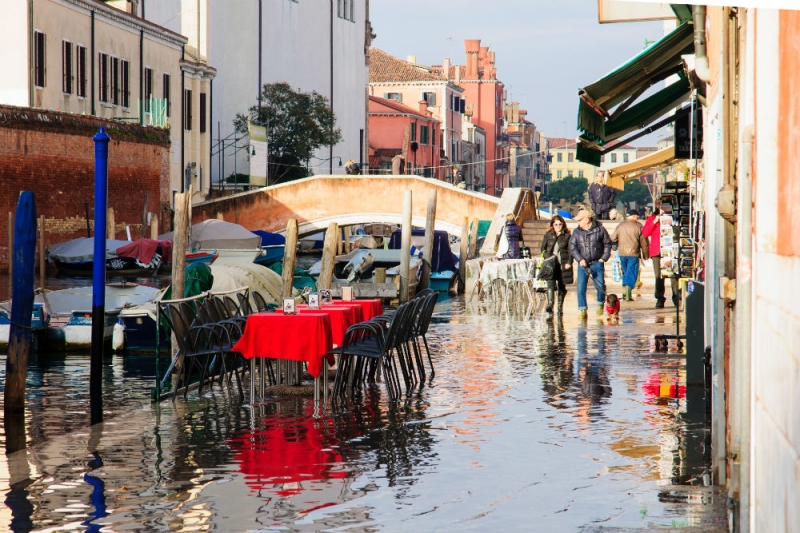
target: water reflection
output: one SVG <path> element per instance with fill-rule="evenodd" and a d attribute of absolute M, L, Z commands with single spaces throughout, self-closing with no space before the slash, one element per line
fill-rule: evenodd
<path fill-rule="evenodd" d="M 278 397 L 254 406 L 241 403 L 237 395 L 217 386 L 183 400 L 152 406 L 147 401 L 154 374 L 153 358 L 112 356 L 104 367 L 105 404 L 112 413 L 102 425 L 88 428 L 88 355 L 48 356 L 32 364 L 26 427 L 30 450 L 11 454 L 0 467 L 0 479 L 6 487 L 5 507 L 0 510 L 0 528 L 15 531 L 51 530 L 240 531 L 402 530 L 487 531 L 518 529 L 534 522 L 541 531 L 586 531 L 600 523 L 611 528 L 642 528 L 695 519 L 684 507 L 694 495 L 674 491 L 674 483 L 701 483 L 708 464 L 707 422 L 688 408 L 693 391 L 687 390 L 680 358 L 652 355 L 647 332 L 573 320 L 516 319 L 466 312 L 463 298 L 438 303 L 429 338 L 436 368 L 436 377 L 407 396 L 390 402 L 380 385 L 366 389 L 360 397 L 325 410 L 315 419 L 311 397 Z"/>

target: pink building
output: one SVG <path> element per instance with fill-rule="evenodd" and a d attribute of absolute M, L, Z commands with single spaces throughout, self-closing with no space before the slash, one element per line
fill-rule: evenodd
<path fill-rule="evenodd" d="M 369 140 L 370 172 L 391 173 L 391 159 L 398 154 L 405 158 L 405 174 L 416 174 L 428 177 L 437 177 L 437 172 L 441 165 L 440 151 L 436 143 L 441 133 L 441 125 L 433 116 L 425 100 L 419 100 L 417 109 L 391 100 L 370 95 L 368 112 L 369 126 Z"/>

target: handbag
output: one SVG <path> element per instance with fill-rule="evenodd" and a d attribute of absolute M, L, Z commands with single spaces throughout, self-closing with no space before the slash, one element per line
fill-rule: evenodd
<path fill-rule="evenodd" d="M 611 259 L 612 280 L 617 283 L 622 281 L 623 275 L 621 263 L 620 258 L 616 252 Z"/>
<path fill-rule="evenodd" d="M 556 242 L 552 255 L 543 261 L 538 270 L 536 278 L 540 280 L 553 280 L 555 277 L 555 271 L 559 264 L 558 261 L 559 242 Z"/>
<path fill-rule="evenodd" d="M 505 226 L 504 226 L 501 233 L 497 251 L 496 256 L 499 259 L 503 259 L 505 255 L 509 249 L 509 243 L 508 238 L 506 232 Z"/>

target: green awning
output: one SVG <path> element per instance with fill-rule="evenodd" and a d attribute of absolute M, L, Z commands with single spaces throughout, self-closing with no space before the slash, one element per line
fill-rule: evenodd
<path fill-rule="evenodd" d="M 578 120 L 578 128 L 587 139 L 601 143 L 606 142 L 606 119 L 615 119 L 610 110 L 621 104 L 620 109 L 614 111 L 621 116 L 630 105 L 651 86 L 683 70 L 681 55 L 694 53 L 693 25 L 686 21 L 677 28 L 627 62 L 597 81 L 585 87 L 579 91 L 580 98 Z"/>
<path fill-rule="evenodd" d="M 613 141 L 629 133 L 643 128 L 689 99 L 691 90 L 688 80 L 682 78 L 675 83 L 670 85 L 640 102 L 632 106 L 612 120 L 606 121 L 605 125 L 605 142 Z"/>

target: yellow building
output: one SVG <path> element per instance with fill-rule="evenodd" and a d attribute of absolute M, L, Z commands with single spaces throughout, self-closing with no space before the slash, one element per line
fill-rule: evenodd
<path fill-rule="evenodd" d="M 551 181 L 556 181 L 563 178 L 570 177 L 579 177 L 587 179 L 590 183 L 594 178 L 594 176 L 599 167 L 578 161 L 576 157 L 576 142 L 574 139 L 558 138 L 551 138 L 543 136 L 550 158 L 549 167 L 549 171 L 551 175 Z"/>

